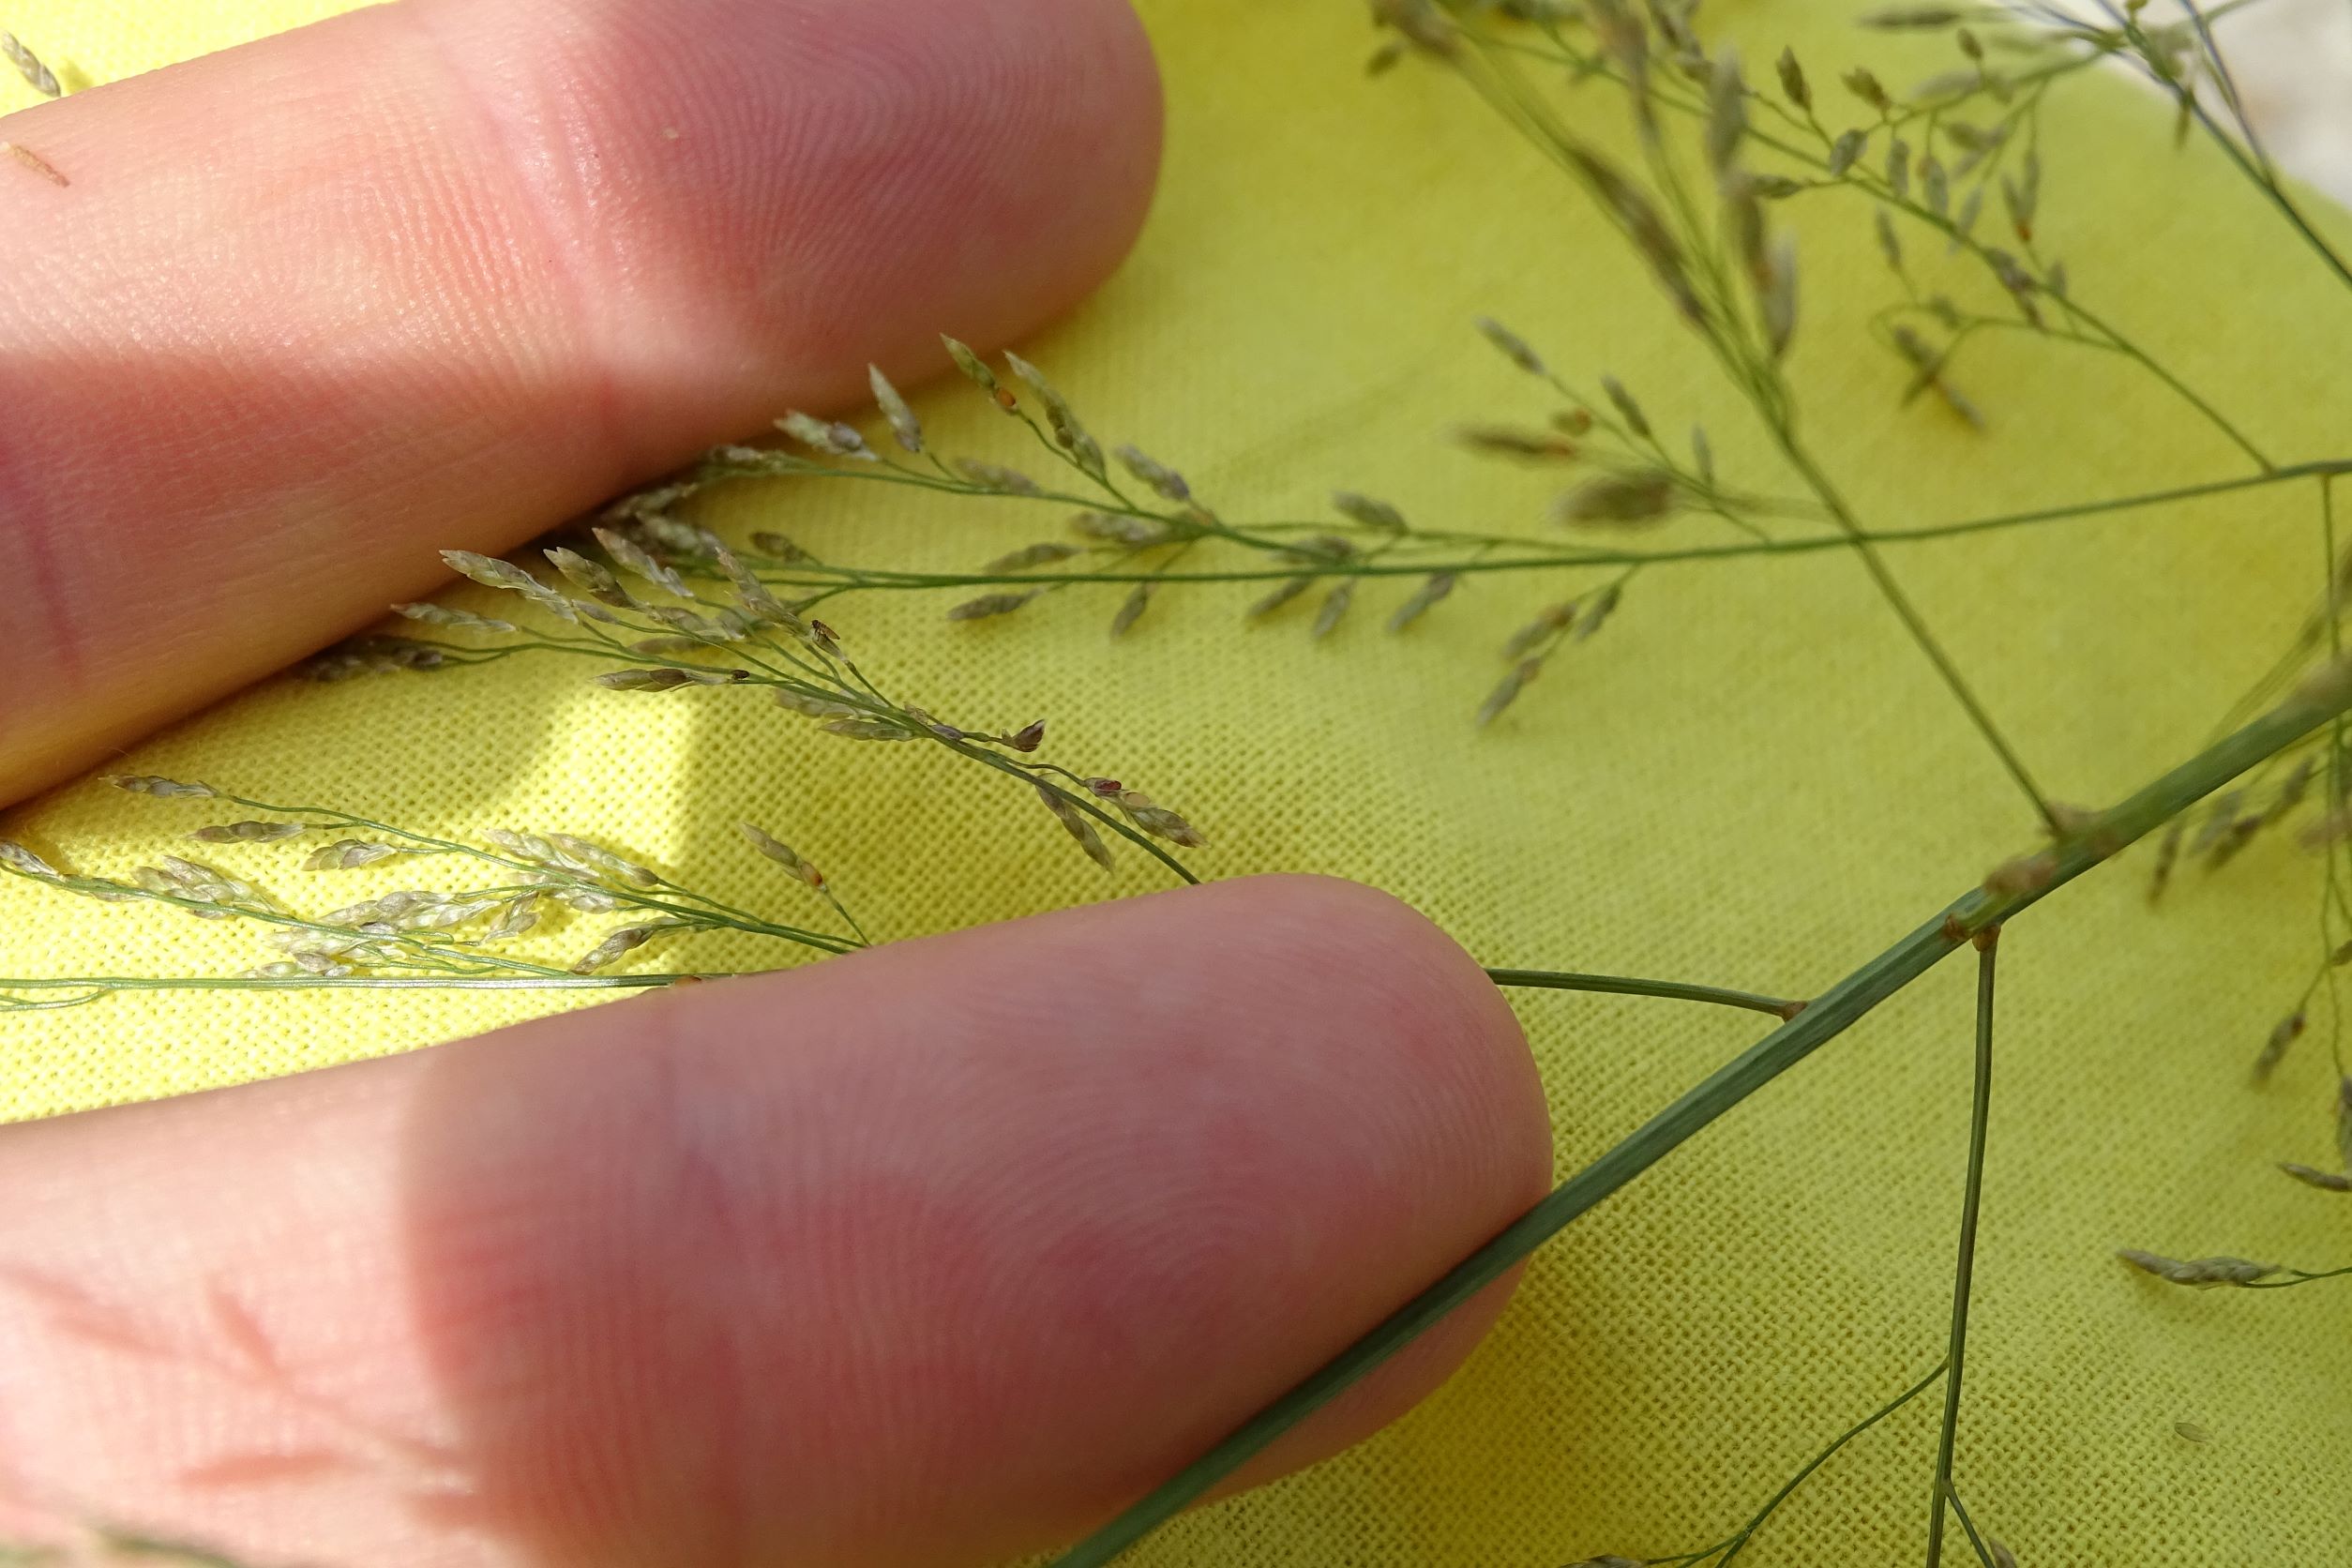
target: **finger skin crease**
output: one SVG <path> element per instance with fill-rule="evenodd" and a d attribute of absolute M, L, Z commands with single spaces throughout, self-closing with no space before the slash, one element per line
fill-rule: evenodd
<path fill-rule="evenodd" d="M 641 467 L 629 424 L 624 417 L 620 375 L 609 344 L 600 341 L 585 262 L 596 251 L 596 204 L 593 191 L 575 191 L 567 198 L 559 170 L 596 168 L 600 157 L 581 114 L 567 112 L 563 128 L 567 145 L 554 145 L 516 120 L 502 93 L 483 83 L 436 23 L 432 7 L 400 6 L 393 12 L 407 21 L 452 82 L 457 100 L 473 115 L 480 130 L 479 143 L 498 154 L 510 188 L 520 188 L 527 204 L 526 233 L 540 240 L 537 256 L 517 255 L 511 261 L 518 277 L 538 273 L 562 298 L 550 301 L 588 354 L 581 371 L 593 379 L 585 400 L 600 439 L 594 448 L 606 454 L 609 471 L 596 488 L 601 493 L 616 490 Z"/>

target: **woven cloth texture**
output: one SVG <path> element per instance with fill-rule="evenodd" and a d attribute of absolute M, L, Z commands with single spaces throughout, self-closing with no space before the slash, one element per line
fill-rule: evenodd
<path fill-rule="evenodd" d="M 1606 633 L 1566 654 L 1490 731 L 1470 727 L 1505 631 L 1576 582 L 1484 579 L 1398 638 L 1379 629 L 1404 585 L 1365 591 L 1351 620 L 1313 642 L 1300 612 L 1244 629 L 1247 584 L 1167 593 L 1127 641 L 1105 641 L 1117 589 L 1063 595 L 1004 621 L 949 626 L 939 598 L 885 595 L 844 603 L 837 624 L 897 691 L 946 716 L 1007 726 L 1049 715 L 1056 757 L 1145 787 L 1206 826 L 1203 875 L 1306 868 L 1378 882 L 1421 907 L 1486 962 L 1679 976 L 1800 995 L 1830 985 L 2034 838 L 2032 818 L 1850 556 L 1831 552 L 1647 570 Z M 2330 1163 L 2326 1040 L 2305 1041 L 2266 1090 L 2248 1087 L 2249 1060 L 2313 970 L 2316 867 L 2276 836 L 2148 909 L 2146 852 L 2060 894 L 2011 929 L 1959 1478 L 1973 1515 L 2032 1564 L 2327 1564 L 2352 1560 L 2352 1300 L 2341 1284 L 2258 1295 L 2166 1290 L 2116 1264 L 2114 1247 L 2352 1262 L 2347 1200 L 2289 1184 L 2271 1162 Z M 1313 518 L 1334 485 L 1389 497 L 1427 525 L 1541 530 L 1546 476 L 1463 454 L 1443 434 L 1463 418 L 1539 419 L 1548 407 L 1469 326 L 1491 312 L 1586 382 L 1618 373 L 1669 433 L 1703 420 L 1726 474 L 1782 485 L 1759 436 L 1645 276 L 1552 170 L 1441 71 L 1364 75 L 1371 38 L 1353 0 L 1149 0 L 1170 97 L 1166 180 L 1140 249 L 1076 316 L 1025 345 L 1107 438 L 1138 440 L 1234 518 Z M 1534 1568 L 1601 1551 L 1651 1557 L 1720 1540 L 1828 1440 L 1929 1369 L 1941 1353 L 1968 1119 L 1971 975 L 1955 961 L 1912 988 L 1544 1250 L 1500 1329 L 1445 1390 L 1380 1438 L 1307 1473 L 1188 1518 L 1135 1555 L 1156 1568 Z M 1139 855 L 1106 881 L 1023 795 L 924 748 L 849 745 L 737 692 L 647 698 L 589 690 L 570 661 L 524 659 L 446 675 L 260 687 L 141 746 L 120 765 L 460 834 L 502 824 L 591 834 L 720 896 L 814 916 L 729 827 L 759 820 L 823 863 L 871 929 L 906 936 L 1159 886 Z M 2185 758 L 2282 648 L 2319 586 L 2315 496 L 2303 487 L 1891 550 L 1892 566 L 2057 796 L 2104 803 Z M 1793 202 L 1807 281 L 1793 369 L 1810 434 L 1865 520 L 1890 529 L 2243 473 L 2243 457 L 2121 357 L 2001 333 L 1970 347 L 1957 377 L 1991 418 L 1979 435 L 1927 400 L 1897 408 L 1907 372 L 1869 338 L 1871 314 L 1895 297 L 1857 197 Z M 2043 234 L 2095 305 L 2286 459 L 2341 452 L 2349 301 L 2209 150 L 2171 151 L 2165 106 L 2109 79 L 2073 82 L 2048 107 Z M 250 997 L 164 992 L 0 1025 L 0 1116 L 25 1118 L 293 1072 L 482 1031 L 559 1004 L 536 996 Z M 1562 1171 L 1588 1161 L 1758 1033 L 1748 1016 L 1665 1003 L 1545 994 L 1518 1000 L 1549 1087 Z M 822 481 L 735 490 L 700 513 L 721 531 L 781 525 L 835 558 L 962 567 L 1059 529 L 1058 515 Z M 1849 1447 L 1782 1511 L 1743 1560 L 1826 1568 L 1916 1560 L 1935 1432 L 1923 1401 Z M 336 0 L 11 0 L 8 23 L 77 82 L 105 81 L 345 8 Z M 60 899 L 0 883 L 0 973 L 219 972 L 260 961 L 249 929 Z M 1865 58 L 1899 83 L 1944 68 L 1940 45 L 1854 31 L 1847 6 L 1726 2 L 1708 12 L 1758 63 L 1795 44 L 1834 118 L 1857 112 L 1834 74 Z M 10 832 L 83 865 L 126 868 L 205 816 L 83 782 L 14 813 Z M 1016 433 L 958 383 L 915 399 L 942 446 L 1021 462 Z M 219 853 L 306 899 L 397 885 L 369 872 L 306 879 L 280 850 Z M 1572 113 L 1615 130 L 1622 107 L 1598 95 Z M 776 961 L 714 940 L 699 964 Z M 1942 248 L 1916 236 L 1922 271 L 1944 277 Z"/>

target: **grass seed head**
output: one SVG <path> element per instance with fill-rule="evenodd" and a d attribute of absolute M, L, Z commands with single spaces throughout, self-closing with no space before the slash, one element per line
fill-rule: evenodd
<path fill-rule="evenodd" d="M 2340 1172 L 2324 1170 L 2305 1165 L 2283 1161 L 2279 1166 L 2280 1170 L 2298 1182 L 2319 1190 L 2340 1193 L 2352 1193 L 2352 1176 Z"/>
<path fill-rule="evenodd" d="M 1525 657 L 1542 644 L 1566 631 L 1574 622 L 1578 608 L 1574 600 L 1548 606 L 1531 621 L 1515 631 L 1503 647 L 1503 657 L 1507 660 L 1517 660 Z"/>
<path fill-rule="evenodd" d="M 1841 80 L 1849 92 L 1868 106 L 1883 115 L 1892 112 L 1893 104 L 1884 86 L 1873 73 L 1864 68 L 1857 67 L 1845 73 Z"/>
<path fill-rule="evenodd" d="M 1622 595 L 1621 583 L 1612 582 L 1603 589 L 1585 610 L 1574 634 L 1575 640 L 1579 642 L 1591 637 L 1604 626 L 1620 604 Z"/>
<path fill-rule="evenodd" d="M 264 843 L 280 841 L 299 836 L 310 830 L 311 824 L 289 822 L 242 821 L 231 823 L 208 825 L 196 830 L 188 836 L 191 840 L 208 842 L 245 842 Z"/>
<path fill-rule="evenodd" d="M 1351 491 L 1334 491 L 1331 500 L 1334 510 L 1364 526 L 1402 533 L 1409 525 L 1398 508 L 1388 502 Z"/>
<path fill-rule="evenodd" d="M 115 787 L 130 792 L 164 797 L 218 798 L 222 792 L 213 787 L 200 782 L 186 782 L 150 776 L 114 776 L 106 780 Z"/>
<path fill-rule="evenodd" d="M 1528 342 L 1495 320 L 1483 316 L 1476 319 L 1476 325 L 1481 334 L 1519 369 L 1529 373 L 1541 376 L 1546 373 L 1545 363 Z"/>
<path fill-rule="evenodd" d="M 910 454 L 920 454 L 924 449 L 924 439 L 921 425 L 906 401 L 878 365 L 868 364 L 869 387 L 898 445 Z"/>
<path fill-rule="evenodd" d="M 0 866 L 23 875 L 53 879 L 63 876 L 60 871 L 24 845 L 12 840 L 0 838 Z"/>
<path fill-rule="evenodd" d="M 1635 437 L 1646 440 L 1651 437 L 1651 430 L 1644 410 L 1628 389 L 1615 376 L 1604 375 L 1601 386 Z"/>
<path fill-rule="evenodd" d="M 775 421 L 776 428 L 791 438 L 824 456 L 871 461 L 880 460 L 867 446 L 861 433 L 850 425 L 822 420 L 794 409 Z"/>
<path fill-rule="evenodd" d="M 752 546 L 763 558 L 779 565 L 788 565 L 810 559 L 809 553 L 788 536 L 772 531 L 758 531 L 749 535 Z"/>
<path fill-rule="evenodd" d="M 2178 1260 L 2137 1249 L 2120 1249 L 2116 1256 L 2132 1267 L 2172 1284 L 2197 1289 L 2250 1285 L 2280 1272 L 2280 1266 L 2227 1257 L 2217 1257 L 2190 1260 Z"/>
<path fill-rule="evenodd" d="M 676 598 L 690 599 L 695 596 L 677 572 L 625 535 L 614 529 L 600 526 L 592 531 L 598 543 L 620 567 Z"/>
<path fill-rule="evenodd" d="M 674 690 L 687 686 L 713 686 L 730 685 L 749 679 L 749 672 L 742 671 L 694 670 L 676 668 L 628 669 L 601 672 L 591 677 L 593 683 L 612 690 L 656 693 Z"/>
<path fill-rule="evenodd" d="M 1736 52 L 1727 46 L 1717 53 L 1710 77 L 1705 131 L 1705 149 L 1711 164 L 1719 178 L 1731 172 L 1749 128 L 1746 107 L 1747 89 Z"/>
<path fill-rule="evenodd" d="M 957 604 L 945 612 L 947 620 L 959 622 L 991 618 L 1018 611 L 1038 597 L 1044 589 L 1031 589 L 1020 591 L 990 593 Z"/>
<path fill-rule="evenodd" d="M 543 550 L 544 555 L 566 580 L 596 600 L 616 608 L 628 608 L 633 602 L 611 573 L 596 563 L 567 549 L 558 547 Z"/>
<path fill-rule="evenodd" d="M 467 611 L 428 602 L 392 605 L 392 612 L 407 619 L 449 629 L 493 635 L 511 634 L 519 628 L 512 623 L 478 615 Z"/>
<path fill-rule="evenodd" d="M 1811 88 L 1801 63 L 1791 48 L 1785 48 L 1777 62 L 1777 71 L 1785 98 L 1799 110 L 1810 112 L 1813 106 Z"/>
<path fill-rule="evenodd" d="M 1138 622 L 1149 606 L 1154 585 L 1149 582 L 1140 582 L 1136 584 L 1122 603 L 1109 624 L 1109 636 L 1113 639 L 1123 637 Z"/>
<path fill-rule="evenodd" d="M 2300 1008 L 2274 1026 L 2255 1062 L 2254 1074 L 2257 1081 L 2267 1079 L 2284 1059 L 2291 1045 L 2306 1032 L 2308 1017 Z"/>
<path fill-rule="evenodd" d="M 582 975 L 596 972 L 648 942 L 660 927 L 651 924 L 624 927 L 613 930 L 571 967 L 571 972 Z"/>
<path fill-rule="evenodd" d="M 1040 541 L 999 556 L 985 565 L 981 570 L 989 574 L 1019 572 L 1074 558 L 1082 552 L 1078 547 L 1061 541 Z"/>
<path fill-rule="evenodd" d="M 1310 637 L 1319 641 L 1328 636 L 1341 622 L 1352 600 L 1354 583 L 1352 580 L 1342 580 L 1326 593 L 1310 629 Z"/>
<path fill-rule="evenodd" d="M 1251 605 L 1245 612 L 1245 618 L 1252 621 L 1262 619 L 1280 610 L 1311 587 L 1316 579 L 1303 576 L 1287 580 Z"/>
<path fill-rule="evenodd" d="M 1542 666 L 1540 660 L 1530 658 L 1520 662 L 1511 670 L 1483 701 L 1475 716 L 1475 723 L 1482 728 L 1490 724 L 1515 701 L 1526 686 L 1540 673 Z"/>
<path fill-rule="evenodd" d="M 360 868 L 406 852 L 398 847 L 381 842 L 345 838 L 315 851 L 303 863 L 303 869 L 309 871 Z"/>
<path fill-rule="evenodd" d="M 1455 573 L 1440 572 L 1430 576 L 1392 614 L 1387 623 L 1387 629 L 1393 633 L 1402 632 L 1449 595 L 1456 584 Z"/>
<path fill-rule="evenodd" d="M 1553 508 L 1554 520 L 1571 524 L 1632 524 L 1655 522 L 1668 516 L 1674 508 L 1676 491 L 1671 476 L 1660 472 L 1649 471 L 1597 476 L 1560 497 Z"/>
<path fill-rule="evenodd" d="M 1757 292 L 1758 314 L 1773 358 L 1785 357 L 1793 339 L 1798 317 L 1798 264 L 1794 235 L 1783 234 L 1776 242 L 1770 258 L 1766 279 Z"/>
<path fill-rule="evenodd" d="M 1565 461 L 1576 460 L 1580 451 L 1577 442 L 1565 434 L 1490 425 L 1460 427 L 1455 433 L 1458 442 L 1477 452 L 1537 461 Z"/>
<path fill-rule="evenodd" d="M 972 485 L 985 491 L 1034 497 L 1042 494 L 1041 487 L 1027 475 L 1012 468 L 971 458 L 957 458 L 954 465 Z"/>
<path fill-rule="evenodd" d="M 1106 872 L 1113 871 L 1114 864 L 1110 851 L 1090 820 L 1061 793 L 1042 782 L 1035 785 L 1039 797 L 1048 809 L 1079 845 L 1083 852 Z"/>
<path fill-rule="evenodd" d="M 442 550 L 442 559 L 456 572 L 482 585 L 520 595 L 538 608 L 566 622 L 576 621 L 579 615 L 572 602 L 512 563 L 465 550 Z"/>
<path fill-rule="evenodd" d="M 737 822 L 739 833 L 761 854 L 782 866 L 793 876 L 813 889 L 822 890 L 826 884 L 823 875 L 815 866 L 789 846 L 749 822 Z"/>
<path fill-rule="evenodd" d="M 35 90 L 46 98 L 54 98 L 62 97 L 62 86 L 51 68 L 12 34 L 0 29 L 0 56 L 5 56 Z"/>
<path fill-rule="evenodd" d="M 917 738 L 918 731 L 908 727 L 884 720 L 859 716 L 833 719 L 820 726 L 826 732 L 854 740 L 880 742 L 909 741 Z"/>

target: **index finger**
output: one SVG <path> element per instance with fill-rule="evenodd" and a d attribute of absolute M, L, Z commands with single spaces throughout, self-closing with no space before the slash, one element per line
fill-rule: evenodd
<path fill-rule="evenodd" d="M 402 0 L 8 116 L 0 129 L 71 183 L 0 160 L 0 803 L 58 779 L 158 724 L 275 669 L 440 580 L 440 547 L 498 551 L 780 411 L 851 396 L 870 359 L 904 375 L 928 368 L 942 326 L 983 342 L 1014 337 L 1068 304 L 1115 265 L 1138 228 L 1157 160 L 1158 87 L 1138 23 L 1120 0 Z"/>

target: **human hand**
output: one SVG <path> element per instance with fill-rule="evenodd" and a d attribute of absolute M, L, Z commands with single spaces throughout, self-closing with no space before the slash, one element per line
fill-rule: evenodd
<path fill-rule="evenodd" d="M 1180 1466 L 1542 1194 L 1550 1158 L 1543 1098 L 1515 1021 L 1472 962 L 1401 904 L 1344 882 L 1261 878 L 883 948 L 783 975 L 701 986 L 404 1056 L 186 1099 L 0 1130 L 0 1539 L 75 1541 L 78 1523 L 200 1542 L 256 1565 L 974 1564 L 1076 1533 Z M 16 116 L 0 127 L 73 183 L 0 160 L 0 581 L 1 800 L 24 792 L 432 585 L 439 546 L 498 550 L 789 403 L 844 397 L 871 360 L 914 373 L 940 323 L 1002 340 L 1066 305 L 1117 261 L 1141 219 L 1156 149 L 1156 86 L 1134 20 L 1108 0 L 407 0 Z M 1429 1389 L 1500 1309 L 1493 1290 L 1264 1457 L 1259 1480 L 1359 1438 Z"/>

